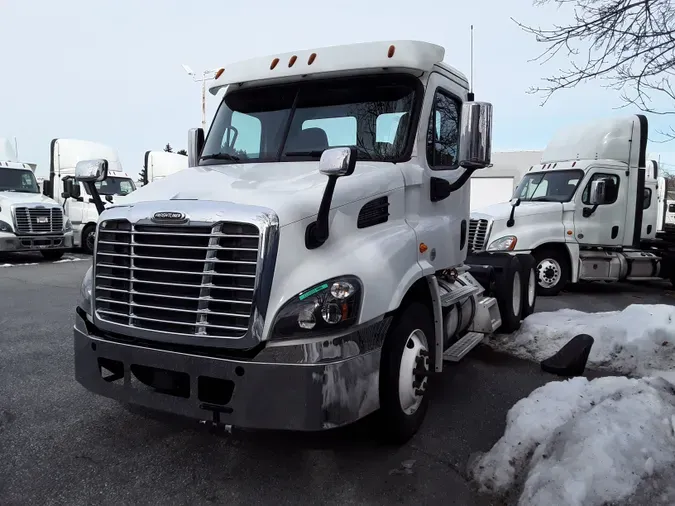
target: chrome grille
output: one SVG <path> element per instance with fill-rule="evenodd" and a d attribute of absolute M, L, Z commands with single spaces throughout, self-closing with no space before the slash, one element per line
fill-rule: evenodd
<path fill-rule="evenodd" d="M 133 224 L 126 220 L 109 220 L 101 223 L 98 232 L 95 257 L 95 303 L 98 318 L 113 323 L 148 330 L 187 335 L 238 338 L 246 334 L 252 312 L 260 236 L 259 228 L 253 224 L 228 222 L 207 226 L 174 226 Z"/>
<path fill-rule="evenodd" d="M 489 224 L 488 220 L 482 219 L 471 219 L 469 225 L 468 243 L 469 251 L 478 252 L 484 250 L 488 232 Z"/>
<path fill-rule="evenodd" d="M 63 229 L 63 212 L 61 208 L 56 207 L 52 208 L 40 207 L 15 207 L 14 211 L 16 230 L 18 234 L 36 234 L 61 233 Z"/>

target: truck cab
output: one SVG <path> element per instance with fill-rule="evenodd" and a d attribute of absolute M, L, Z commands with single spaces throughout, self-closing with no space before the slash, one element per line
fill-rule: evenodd
<path fill-rule="evenodd" d="M 666 181 L 659 177 L 656 165 L 646 160 L 648 119 L 640 114 L 621 118 L 615 118 L 564 128 L 555 135 L 543 153 L 540 161 L 524 175 L 510 202 L 498 204 L 473 211 L 470 235 L 474 251 L 503 251 L 515 253 L 532 253 L 537 262 L 537 279 L 539 294 L 556 295 L 569 283 L 582 281 L 655 280 L 667 270 L 660 268 L 670 262 L 668 257 L 664 263 L 656 238 L 663 227 L 658 220 L 665 215 L 663 193 Z"/>
<path fill-rule="evenodd" d="M 36 251 L 41 253 L 46 259 L 55 260 L 61 258 L 67 249 L 72 247 L 73 235 L 71 223 L 63 214 L 61 207 L 53 200 L 42 195 L 34 173 L 37 165 L 17 161 L 9 142 L 0 142 L 5 160 L 0 160 L 0 253 Z"/>
<path fill-rule="evenodd" d="M 533 259 L 529 255 L 486 254 L 467 264 L 470 174 L 490 165 L 491 104 L 473 101 L 465 75 L 443 62 L 443 47 L 416 41 L 389 41 L 331 47 L 274 55 L 233 64 L 218 72 L 209 92 L 226 91 L 208 132 L 193 128 L 188 137 L 188 168 L 146 185 L 104 211 L 98 219 L 93 267 L 83 281 L 74 330 L 76 379 L 89 390 L 123 402 L 181 414 L 219 426 L 316 431 L 342 426 L 377 411 L 382 435 L 399 442 L 409 439 L 420 427 L 429 402 L 427 387 L 448 363 L 457 362 L 495 330 L 512 332 L 535 307 Z M 106 179 L 106 159 L 79 162 L 76 177 L 90 186 Z"/>
<path fill-rule="evenodd" d="M 97 182 L 95 187 L 105 200 L 104 204 L 108 206 L 118 202 L 137 188 L 134 181 L 122 168 L 117 152 L 114 148 L 94 142 L 72 139 L 54 139 L 51 144 L 50 183 L 46 188 L 45 192 L 62 206 L 65 214 L 71 221 L 74 233 L 73 241 L 75 247 L 79 247 L 91 254 L 93 250 L 96 223 L 99 215 L 90 192 L 86 186 L 75 180 L 75 168 L 79 161 L 99 157 L 106 158 L 108 165 L 108 176 L 105 181 Z"/>

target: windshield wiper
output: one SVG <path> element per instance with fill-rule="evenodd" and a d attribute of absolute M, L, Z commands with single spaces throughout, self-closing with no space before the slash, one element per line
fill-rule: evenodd
<path fill-rule="evenodd" d="M 550 197 L 544 196 L 540 196 L 532 198 L 528 201 L 534 202 L 535 201 L 554 202 L 558 202 L 558 200 Z"/>
<path fill-rule="evenodd" d="M 214 154 L 206 155 L 200 157 L 200 161 L 203 160 L 221 160 L 236 161 L 240 161 L 240 157 L 226 153 L 218 153 Z"/>

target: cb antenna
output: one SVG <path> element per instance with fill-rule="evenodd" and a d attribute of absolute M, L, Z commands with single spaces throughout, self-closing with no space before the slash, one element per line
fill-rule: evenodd
<path fill-rule="evenodd" d="M 470 83 L 469 81 L 470 89 L 466 100 L 470 102 L 474 101 L 473 82 L 474 81 L 473 72 L 474 49 L 473 44 L 473 24 L 470 27 Z"/>

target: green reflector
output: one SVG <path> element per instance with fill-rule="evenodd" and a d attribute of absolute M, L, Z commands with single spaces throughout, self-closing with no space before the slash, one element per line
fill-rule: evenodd
<path fill-rule="evenodd" d="M 325 283 L 323 284 L 315 287 L 305 292 L 299 296 L 299 300 L 303 300 L 319 292 L 328 288 L 328 284 Z"/>

